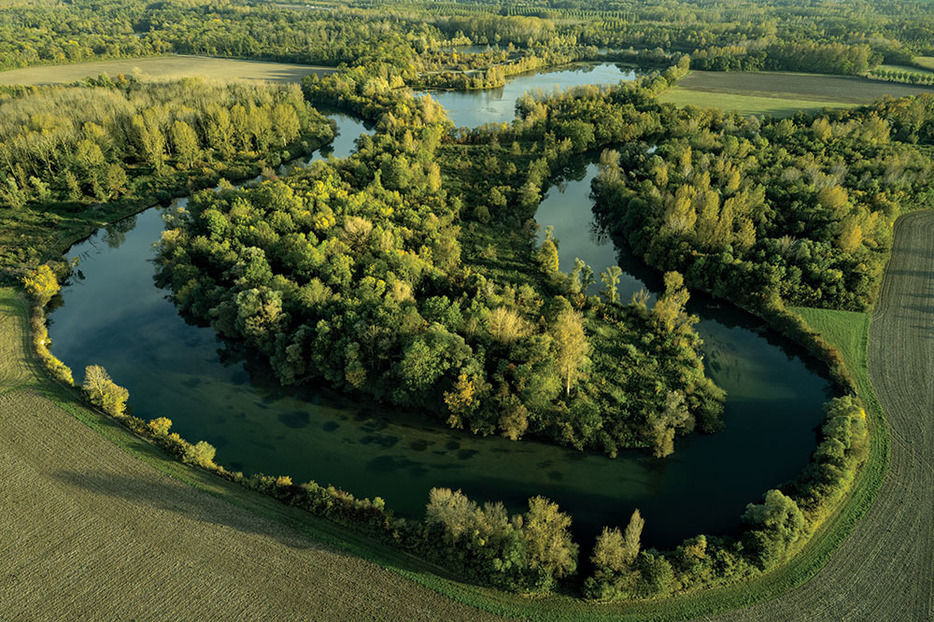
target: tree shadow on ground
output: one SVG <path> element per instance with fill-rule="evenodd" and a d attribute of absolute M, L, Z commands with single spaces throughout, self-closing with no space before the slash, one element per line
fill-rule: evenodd
<path fill-rule="evenodd" d="M 228 502 L 191 487 L 158 477 L 135 476 L 99 471 L 59 470 L 53 473 L 53 478 L 69 486 L 110 498 L 127 500 L 135 506 L 131 511 L 146 514 L 148 507 L 206 524 L 229 528 L 245 533 L 270 538 L 290 548 L 325 551 L 342 555 L 346 553 L 317 541 L 287 526 L 235 506 Z M 276 504 L 276 500 L 265 498 L 260 500 Z M 290 511 L 282 505 L 282 510 Z"/>

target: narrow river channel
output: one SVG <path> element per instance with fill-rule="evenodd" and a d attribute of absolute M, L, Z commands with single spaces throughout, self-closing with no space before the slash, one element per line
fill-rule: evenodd
<path fill-rule="evenodd" d="M 475 500 L 502 500 L 514 511 L 521 511 L 527 498 L 542 493 L 573 516 L 574 530 L 586 547 L 602 525 L 623 524 L 636 506 L 646 519 L 643 541 L 649 546 L 669 546 L 697 533 L 723 534 L 735 531 L 746 503 L 759 500 L 764 491 L 791 478 L 806 465 L 831 385 L 800 350 L 767 330 L 760 321 L 734 309 L 699 299 L 690 310 L 699 315 L 707 367 L 714 380 L 728 391 L 724 432 L 678 440 L 674 456 L 660 461 L 640 452 L 623 452 L 615 461 L 599 454 L 583 453 L 529 440 L 514 443 L 497 437 L 479 438 L 447 428 L 422 414 L 397 412 L 366 400 L 356 400 L 319 387 L 283 390 L 265 365 L 218 340 L 211 329 L 187 325 L 163 291 L 153 285 L 153 243 L 160 238 L 163 208 L 154 208 L 109 228 L 74 246 L 66 256 L 79 258 L 79 273 L 62 291 L 63 304 L 50 315 L 53 351 L 82 378 L 85 365 L 102 363 L 118 383 L 129 388 L 133 413 L 145 419 L 168 415 L 176 431 L 189 441 L 205 440 L 217 447 L 217 461 L 232 470 L 290 475 L 296 482 L 312 480 L 341 487 L 358 496 L 380 496 L 402 516 L 421 517 L 431 486 L 458 487 Z M 658 277 L 593 233 L 589 187 L 597 165 L 585 161 L 560 184 L 550 189 L 536 216 L 541 225 L 554 225 L 564 270 L 579 256 L 598 272 L 619 261 L 626 273 L 619 289 L 626 300 L 638 288 L 656 289 Z M 348 155 L 364 126 L 346 115 L 332 115 L 341 130 L 332 152 L 339 158 Z M 555 81 L 550 73 L 523 77 L 527 88 L 549 88 Z M 578 85 L 589 83 L 594 71 L 575 73 Z"/>

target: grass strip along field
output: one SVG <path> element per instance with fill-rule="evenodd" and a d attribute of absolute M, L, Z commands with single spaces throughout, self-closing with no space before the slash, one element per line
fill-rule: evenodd
<path fill-rule="evenodd" d="M 882 82 L 865 78 L 774 72 L 721 72 L 693 71 L 674 86 L 659 97 L 661 101 L 682 106 L 716 107 L 746 115 L 790 116 L 801 111 L 813 111 L 829 108 L 849 107 L 869 103 L 886 95 L 900 97 L 931 91 L 930 87 Z"/>
<path fill-rule="evenodd" d="M 51 383 L 32 365 L 26 338 L 26 304 L 8 288 L 0 289 L 0 553 L 0 618 L 7 620 L 116 619 L 158 620 L 205 619 L 293 620 L 297 619 L 482 620 L 485 615 L 450 601 L 390 571 L 326 544 L 335 528 L 276 502 L 180 464 L 102 415 L 82 407 L 71 393 Z M 346 548 L 363 547 L 345 534 L 341 544 Z M 407 560 L 382 558 L 383 565 L 399 567 Z M 379 548 L 365 542 L 366 550 Z"/>
<path fill-rule="evenodd" d="M 112 77 L 122 74 L 132 74 L 138 69 L 142 74 L 153 78 L 168 79 L 195 76 L 201 76 L 218 80 L 262 80 L 274 82 L 300 82 L 302 78 L 313 73 L 321 74 L 334 72 L 334 68 L 283 63 L 207 57 L 186 55 L 172 55 L 157 57 L 31 67 L 0 72 L 0 85 L 32 84 L 36 85 L 55 84 L 68 84 L 90 77 L 96 77 L 105 73 Z"/>
<path fill-rule="evenodd" d="M 934 212 L 917 212 L 898 220 L 893 253 L 885 272 L 881 294 L 874 310 L 869 334 L 868 369 L 852 369 L 863 393 L 869 376 L 879 401 L 862 396 L 874 412 L 884 407 L 891 433 L 874 418 L 873 442 L 887 441 L 890 449 L 889 470 L 879 472 L 878 449 L 875 445 L 864 477 L 881 479 L 881 490 L 866 515 L 814 579 L 774 601 L 722 616 L 722 620 L 800 620 L 804 611 L 808 620 L 882 620 L 917 621 L 934 619 L 934 468 L 931 458 L 934 453 L 934 317 Z M 846 328 L 853 320 L 838 312 L 808 311 L 805 318 L 829 338 L 843 337 L 837 345 L 846 357 L 858 346 L 858 332 Z"/>

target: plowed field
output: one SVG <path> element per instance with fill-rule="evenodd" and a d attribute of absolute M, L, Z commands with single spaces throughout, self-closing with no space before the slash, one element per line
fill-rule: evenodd
<path fill-rule="evenodd" d="M 898 220 L 893 254 L 885 273 L 881 295 L 874 310 L 869 337 L 870 376 L 876 394 L 885 411 L 891 431 L 891 451 L 889 467 L 882 488 L 870 510 L 821 571 L 811 581 L 777 599 L 717 618 L 724 620 L 814 621 L 877 620 L 906 622 L 934 620 L 934 410 L 934 212 L 920 212 Z"/>

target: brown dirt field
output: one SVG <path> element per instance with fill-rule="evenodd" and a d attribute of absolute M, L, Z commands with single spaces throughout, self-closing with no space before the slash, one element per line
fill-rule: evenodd
<path fill-rule="evenodd" d="M 333 68 L 283 63 L 180 55 L 159 57 L 127 59 L 58 65 L 42 65 L 0 72 L 0 85 L 27 84 L 67 84 L 89 77 L 95 77 L 103 73 L 115 78 L 119 73 L 132 74 L 137 67 L 145 78 L 171 79 L 192 76 L 201 76 L 221 80 L 262 80 L 276 82 L 299 82 L 304 77 L 312 73 L 333 73 Z"/>
<path fill-rule="evenodd" d="M 730 621 L 838 620 L 934 621 L 934 411 L 934 212 L 917 212 L 898 220 L 893 254 L 885 272 L 881 295 L 872 316 L 869 344 L 870 375 L 877 396 L 885 410 L 892 436 L 890 464 L 883 487 L 871 508 L 827 564 L 811 581 L 775 600 L 715 618 Z"/>
<path fill-rule="evenodd" d="M 175 480 L 130 455 L 56 405 L 42 390 L 48 384 L 27 371 L 22 350 L 24 313 L 21 304 L 12 301 L 0 306 L 0 619 L 5 621 L 84 620 L 477 620 L 489 617 L 442 597 L 376 565 L 324 545 L 284 525 L 269 520 Z"/>

